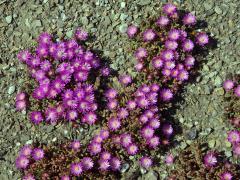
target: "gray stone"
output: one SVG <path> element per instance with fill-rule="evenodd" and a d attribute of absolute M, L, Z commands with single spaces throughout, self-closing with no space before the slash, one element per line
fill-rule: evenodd
<path fill-rule="evenodd" d="M 206 10 L 208 10 L 212 9 L 214 4 L 208 1 L 206 1 L 203 5 Z"/>
<path fill-rule="evenodd" d="M 144 175 L 143 179 L 146 180 L 157 180 L 158 179 L 158 175 L 157 172 L 156 172 L 152 170 L 150 171 L 145 175 Z"/>
<path fill-rule="evenodd" d="M 213 138 L 212 141 L 211 139 L 208 143 L 209 148 L 213 148 L 215 146 L 216 142 Z"/>
<path fill-rule="evenodd" d="M 214 85 L 218 87 L 222 85 L 222 80 L 220 76 L 217 76 L 214 81 Z"/>
<path fill-rule="evenodd" d="M 126 24 L 122 24 L 119 26 L 119 30 L 121 33 L 125 33 L 127 31 L 128 25 Z"/>
<path fill-rule="evenodd" d="M 222 14 L 222 9 L 218 6 L 216 6 L 215 9 L 214 9 L 217 14 Z"/>
<path fill-rule="evenodd" d="M 151 0 L 140 0 L 138 3 L 138 4 L 143 6 L 146 5 L 150 4 L 151 2 Z"/>
<path fill-rule="evenodd" d="M 187 139 L 192 140 L 196 138 L 197 136 L 197 130 L 194 128 L 193 128 L 186 133 L 186 137 Z"/>
<path fill-rule="evenodd" d="M 122 7 L 120 8 L 125 8 L 126 4 L 125 2 L 121 2 L 120 6 Z"/>
<path fill-rule="evenodd" d="M 121 21 L 125 21 L 123 20 L 127 19 L 128 15 L 124 14 L 121 14 L 120 17 Z"/>
<path fill-rule="evenodd" d="M 42 25 L 42 24 L 41 20 L 34 20 L 32 23 L 34 27 L 41 27 Z"/>
<path fill-rule="evenodd" d="M 145 168 L 141 167 L 140 166 L 140 170 L 141 174 L 146 174 L 147 170 Z"/>
<path fill-rule="evenodd" d="M 5 18 L 5 19 L 8 24 L 10 24 L 12 21 L 12 16 L 10 15 Z"/>
<path fill-rule="evenodd" d="M 130 165 L 128 163 L 124 163 L 121 167 L 120 172 L 123 173 L 124 173 L 129 169 Z"/>
<path fill-rule="evenodd" d="M 8 90 L 8 94 L 10 95 L 14 93 L 16 88 L 15 85 L 11 85 L 13 86 L 10 86 Z"/>

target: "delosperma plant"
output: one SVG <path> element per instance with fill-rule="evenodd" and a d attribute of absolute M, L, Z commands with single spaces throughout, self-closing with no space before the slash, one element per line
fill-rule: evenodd
<path fill-rule="evenodd" d="M 164 115 L 163 111 L 167 111 L 182 86 L 191 76 L 191 72 L 194 73 L 199 54 L 206 49 L 209 39 L 208 35 L 204 32 L 195 30 L 196 18 L 192 13 L 183 14 L 172 4 L 166 4 L 160 17 L 153 23 L 145 24 L 142 33 L 136 25 L 130 25 L 127 31 L 127 35 L 131 40 L 136 37 L 137 41 L 132 45 L 134 51 L 133 55 L 136 59 L 135 71 L 140 75 L 134 78 L 129 74 L 119 74 L 117 85 L 113 83 L 103 84 L 98 89 L 94 89 L 94 80 L 98 76 L 110 78 L 110 69 L 106 66 L 101 66 L 98 56 L 85 47 L 83 42 L 87 40 L 88 34 L 80 28 L 76 30 L 74 38 L 69 40 L 54 41 L 53 37 L 47 33 L 43 33 L 39 36 L 37 49 L 22 50 L 18 55 L 18 59 L 27 65 L 30 73 L 37 83 L 29 96 L 22 92 L 17 95 L 16 106 L 17 110 L 29 109 L 29 119 L 36 125 L 41 123 L 54 124 L 66 121 L 77 124 L 100 125 L 96 134 L 91 135 L 89 143 L 83 144 L 78 140 L 54 146 L 24 146 L 16 160 L 17 167 L 21 169 L 26 179 L 40 178 L 44 179 L 55 178 L 68 179 L 79 176 L 85 178 L 89 177 L 96 178 L 114 179 L 118 176 L 122 164 L 129 160 L 129 156 L 133 156 L 143 168 L 148 169 L 154 165 L 157 159 L 151 155 L 156 151 L 160 152 L 166 150 L 170 145 L 175 133 L 174 125 Z M 173 160 L 172 154 L 166 158 L 166 164 L 171 164 Z M 30 108 L 34 102 L 36 109 Z"/>

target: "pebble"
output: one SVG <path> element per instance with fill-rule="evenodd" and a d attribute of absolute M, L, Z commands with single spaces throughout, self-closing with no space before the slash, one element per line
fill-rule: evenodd
<path fill-rule="evenodd" d="M 140 170 L 141 174 L 145 174 L 147 171 L 145 168 L 141 167 L 140 166 Z"/>
<path fill-rule="evenodd" d="M 222 9 L 218 6 L 216 6 L 215 9 L 214 9 L 217 14 L 222 14 Z"/>
<path fill-rule="evenodd" d="M 222 80 L 220 76 L 217 76 L 214 81 L 214 85 L 218 87 L 222 85 Z"/>
<path fill-rule="evenodd" d="M 124 163 L 121 167 L 120 172 L 123 173 L 124 173 L 129 169 L 130 165 L 128 163 Z"/>
<path fill-rule="evenodd" d="M 197 130 L 194 128 L 192 129 L 186 133 L 186 138 L 190 140 L 192 140 L 196 138 L 197 134 Z"/>
<path fill-rule="evenodd" d="M 125 8 L 126 4 L 125 2 L 121 2 L 120 6 L 122 7 L 120 8 Z"/>
<path fill-rule="evenodd" d="M 152 171 L 150 171 L 145 175 L 143 179 L 150 180 L 157 180 L 158 179 L 158 175 L 157 172 L 150 170 Z"/>
<path fill-rule="evenodd" d="M 41 20 L 34 20 L 32 23 L 34 27 L 41 27 L 42 25 Z"/>
<path fill-rule="evenodd" d="M 10 24 L 12 21 L 12 16 L 10 15 L 5 18 L 5 19 L 8 24 Z"/>
<path fill-rule="evenodd" d="M 16 88 L 15 85 L 13 85 L 9 87 L 8 92 L 9 95 L 13 94 Z"/>
<path fill-rule="evenodd" d="M 122 33 L 126 33 L 128 26 L 127 24 L 121 24 L 119 27 L 119 31 Z"/>
<path fill-rule="evenodd" d="M 213 148 L 215 146 L 216 142 L 213 138 L 212 140 L 209 141 L 208 144 L 210 148 Z"/>

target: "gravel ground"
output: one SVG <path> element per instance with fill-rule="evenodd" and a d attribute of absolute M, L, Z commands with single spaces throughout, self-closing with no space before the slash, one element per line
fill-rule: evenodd
<path fill-rule="evenodd" d="M 86 129 L 78 129 L 73 132 L 69 125 L 59 125 L 55 127 L 42 125 L 38 127 L 34 127 L 27 119 L 26 112 L 20 113 L 15 111 L 14 104 L 14 97 L 18 91 L 23 90 L 22 85 L 28 81 L 25 67 L 18 62 L 16 55 L 19 50 L 32 46 L 34 40 L 40 32 L 45 31 L 56 34 L 61 38 L 65 33 L 67 37 L 71 37 L 73 31 L 76 27 L 81 26 L 95 36 L 93 43 L 93 47 L 103 52 L 103 56 L 110 60 L 112 64 L 111 67 L 118 71 L 132 71 L 132 55 L 126 53 L 125 45 L 129 42 L 124 33 L 128 24 L 133 23 L 138 24 L 149 17 L 156 16 L 160 10 L 162 5 L 166 1 L 152 0 L 135 0 L 129 1 L 125 0 L 26 0 L 0 0 L 0 92 L 1 96 L 0 107 L 0 179 L 5 180 L 14 180 L 19 178 L 19 173 L 14 166 L 14 161 L 20 146 L 26 143 L 31 143 L 36 141 L 47 143 L 80 137 Z M 179 103 L 180 107 L 176 112 L 175 117 L 182 125 L 183 129 L 183 133 L 176 138 L 180 145 L 176 148 L 172 150 L 174 154 L 198 138 L 202 138 L 211 148 L 223 150 L 228 157 L 232 156 L 229 145 L 225 140 L 226 134 L 230 127 L 227 121 L 224 117 L 223 104 L 224 92 L 221 86 L 222 82 L 228 75 L 235 74 L 240 74 L 240 53 L 239 49 L 240 45 L 240 1 L 236 0 L 186 0 L 174 1 L 181 7 L 195 13 L 199 19 L 205 20 L 208 24 L 206 29 L 217 41 L 217 46 L 207 55 L 201 68 L 200 73 L 195 82 L 190 84 L 185 88 L 183 96 L 184 101 Z M 141 171 L 143 175 L 138 179 L 157 179 L 157 175 L 163 180 L 167 173 L 167 168 L 161 162 L 159 167 L 148 172 Z M 124 177 L 128 177 L 135 170 L 133 166 Z"/>

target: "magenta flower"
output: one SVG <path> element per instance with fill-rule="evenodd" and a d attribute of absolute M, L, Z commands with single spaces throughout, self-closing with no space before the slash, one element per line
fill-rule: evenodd
<path fill-rule="evenodd" d="M 163 134 L 168 137 L 172 135 L 173 133 L 173 128 L 171 124 L 167 123 L 163 125 L 162 130 Z"/>
<path fill-rule="evenodd" d="M 153 58 L 152 61 L 152 66 L 156 69 L 161 69 L 159 68 L 163 67 L 163 63 L 164 61 L 160 58 L 162 57 L 157 56 Z"/>
<path fill-rule="evenodd" d="M 110 166 L 113 171 L 117 171 L 120 170 L 121 165 L 121 161 L 116 157 L 112 157 L 114 158 L 111 158 L 110 162 Z"/>
<path fill-rule="evenodd" d="M 52 42 L 52 37 L 49 33 L 45 32 L 44 32 L 40 34 L 38 38 L 38 42 L 43 45 L 50 45 Z"/>
<path fill-rule="evenodd" d="M 125 108 L 120 108 L 117 113 L 118 118 L 120 119 L 124 119 L 128 117 L 129 115 L 129 113 L 127 109 Z"/>
<path fill-rule="evenodd" d="M 148 139 L 147 138 L 147 143 L 149 147 L 155 149 L 159 146 L 160 142 L 159 137 L 155 136 L 152 137 Z"/>
<path fill-rule="evenodd" d="M 161 56 L 162 60 L 166 61 L 170 61 L 174 59 L 174 54 L 172 50 L 165 50 L 161 52 Z"/>
<path fill-rule="evenodd" d="M 144 124 L 148 122 L 149 121 L 148 117 L 144 114 L 142 114 L 139 118 L 140 123 Z"/>
<path fill-rule="evenodd" d="M 237 130 L 232 130 L 228 132 L 228 137 L 227 138 L 230 143 L 235 144 L 240 142 L 240 132 Z"/>
<path fill-rule="evenodd" d="M 99 160 L 98 162 L 100 171 L 107 171 L 109 169 L 110 165 L 109 161 L 105 160 Z"/>
<path fill-rule="evenodd" d="M 70 167 L 71 174 L 76 175 L 74 176 L 78 176 L 82 174 L 83 170 L 81 163 L 72 163 Z"/>
<path fill-rule="evenodd" d="M 45 112 L 45 117 L 47 122 L 54 123 L 58 120 L 58 114 L 56 110 L 56 108 L 50 107 L 48 107 Z"/>
<path fill-rule="evenodd" d="M 146 139 L 148 139 L 152 137 L 153 137 L 154 133 L 154 129 L 149 126 L 147 126 L 141 129 L 141 136 Z"/>
<path fill-rule="evenodd" d="M 149 102 L 147 98 L 143 96 L 142 97 L 138 97 L 136 100 L 137 104 L 140 108 L 147 108 L 149 106 Z"/>
<path fill-rule="evenodd" d="M 182 22 L 183 20 L 184 25 L 195 25 L 196 23 L 196 18 L 193 14 L 189 13 L 184 16 Z"/>
<path fill-rule="evenodd" d="M 68 110 L 66 113 L 66 119 L 70 121 L 75 121 L 78 117 L 79 115 L 77 110 L 71 109 L 72 110 Z"/>
<path fill-rule="evenodd" d="M 184 63 L 186 67 L 190 67 L 194 66 L 195 62 L 195 58 L 192 56 L 188 55 L 184 60 Z"/>
<path fill-rule="evenodd" d="M 121 145 L 124 147 L 128 147 L 132 142 L 132 138 L 130 134 L 122 134 L 121 137 Z"/>
<path fill-rule="evenodd" d="M 198 33 L 196 37 L 196 43 L 200 45 L 201 46 L 206 46 L 204 45 L 208 44 L 209 40 L 209 38 L 207 34 L 203 32 L 199 33 Z"/>
<path fill-rule="evenodd" d="M 165 162 L 168 166 L 169 165 L 173 164 L 174 160 L 174 158 L 172 154 L 168 154 L 168 156 L 167 154 L 165 158 Z"/>
<path fill-rule="evenodd" d="M 93 112 L 89 112 L 85 113 L 83 117 L 82 116 L 83 122 L 85 122 L 90 125 L 93 125 L 97 120 L 97 115 Z"/>
<path fill-rule="evenodd" d="M 163 12 L 167 15 L 171 15 L 177 11 L 177 10 L 176 6 L 170 3 L 166 4 L 163 6 Z"/>
<path fill-rule="evenodd" d="M 62 176 L 61 175 L 61 180 L 70 180 L 70 176 L 66 175 Z"/>
<path fill-rule="evenodd" d="M 83 168 L 83 170 L 89 170 L 93 168 L 94 164 L 92 158 L 88 157 L 84 157 L 81 161 L 81 164 Z"/>
<path fill-rule="evenodd" d="M 19 169 L 26 169 L 29 164 L 29 159 L 25 156 L 21 155 L 17 157 L 16 162 L 16 167 Z"/>
<path fill-rule="evenodd" d="M 147 50 L 144 48 L 141 47 L 137 49 L 135 53 L 135 57 L 137 60 L 141 60 L 145 59 L 148 55 Z"/>
<path fill-rule="evenodd" d="M 233 147 L 233 154 L 237 156 L 240 156 L 240 143 L 236 144 L 234 144 Z"/>
<path fill-rule="evenodd" d="M 127 153 L 130 155 L 136 155 L 139 149 L 138 149 L 137 145 L 133 144 L 130 144 L 127 148 Z"/>
<path fill-rule="evenodd" d="M 154 84 L 151 85 L 151 91 L 156 92 L 158 92 L 160 88 L 160 86 L 159 85 L 154 83 Z"/>
<path fill-rule="evenodd" d="M 18 100 L 20 101 L 16 101 L 15 106 L 16 106 L 16 110 L 20 111 L 26 109 L 27 104 L 25 100 Z"/>
<path fill-rule="evenodd" d="M 109 152 L 105 151 L 100 154 L 100 159 L 105 160 L 110 160 L 111 158 L 111 154 Z"/>
<path fill-rule="evenodd" d="M 129 100 L 126 105 L 127 109 L 130 110 L 134 110 L 136 108 L 137 104 L 134 100 Z"/>
<path fill-rule="evenodd" d="M 160 126 L 160 121 L 158 119 L 154 118 L 150 120 L 148 124 L 151 128 L 156 129 L 158 129 Z"/>
<path fill-rule="evenodd" d="M 151 158 L 150 158 L 146 156 L 145 156 L 141 158 L 140 159 L 140 165 L 145 168 L 147 169 L 151 167 L 153 163 Z"/>
<path fill-rule="evenodd" d="M 109 110 L 113 110 L 117 108 L 118 104 L 118 101 L 116 99 L 112 99 L 108 101 L 110 102 L 107 103 L 107 106 Z"/>
<path fill-rule="evenodd" d="M 117 90 L 116 90 L 112 88 L 110 89 L 109 89 L 105 92 L 105 96 L 109 99 L 113 99 L 116 98 L 117 94 L 118 94 Z"/>
<path fill-rule="evenodd" d="M 19 60 L 19 61 L 23 62 L 27 62 L 31 59 L 31 55 L 29 51 L 27 50 L 23 50 L 19 52 L 17 56 L 17 57 Z"/>
<path fill-rule="evenodd" d="M 137 62 L 137 64 L 135 66 L 136 71 L 141 71 L 143 68 L 143 63 L 141 62 Z"/>
<path fill-rule="evenodd" d="M 232 180 L 233 176 L 232 173 L 231 173 L 227 171 L 226 171 L 222 173 L 221 172 L 220 179 L 221 180 Z"/>
<path fill-rule="evenodd" d="M 103 139 L 104 140 L 108 138 L 110 133 L 109 132 L 108 130 L 101 130 L 100 133 L 100 135 Z"/>
<path fill-rule="evenodd" d="M 75 33 L 75 35 L 76 39 L 82 41 L 86 41 L 88 37 L 88 33 L 82 29 L 80 28 L 78 28 Z"/>
<path fill-rule="evenodd" d="M 160 95 L 162 100 L 164 101 L 168 101 L 172 99 L 173 98 L 173 94 L 171 90 L 169 89 L 163 89 L 162 91 L 161 89 Z"/>
<path fill-rule="evenodd" d="M 42 159 L 43 157 L 44 159 L 44 154 L 45 154 L 43 150 L 39 148 L 35 148 L 34 150 L 33 148 L 32 155 L 33 159 L 37 161 Z"/>
<path fill-rule="evenodd" d="M 208 152 L 204 157 L 204 165 L 207 167 L 211 167 L 216 166 L 216 165 L 218 161 L 217 162 L 217 157 L 215 153 L 213 152 Z"/>
<path fill-rule="evenodd" d="M 28 145 L 26 145 L 22 147 L 19 154 L 23 156 L 29 157 L 31 155 L 32 151 L 32 147 Z"/>
<path fill-rule="evenodd" d="M 162 16 L 158 18 L 156 22 L 156 25 L 160 27 L 164 27 L 168 25 L 170 22 L 169 18 L 165 16 Z"/>
<path fill-rule="evenodd" d="M 164 67 L 165 68 L 171 70 L 175 68 L 175 62 L 170 60 L 166 61 L 165 60 Z"/>
<path fill-rule="evenodd" d="M 92 140 L 93 143 L 102 143 L 103 142 L 103 138 L 99 135 L 95 135 L 93 139 Z"/>
<path fill-rule="evenodd" d="M 37 47 L 36 52 L 36 53 L 39 57 L 46 58 L 48 55 L 49 54 L 48 47 L 47 45 L 41 45 L 41 44 Z"/>
<path fill-rule="evenodd" d="M 234 94 L 238 97 L 240 97 L 240 85 L 238 85 L 234 90 Z"/>
<path fill-rule="evenodd" d="M 188 71 L 184 70 L 182 70 L 178 72 L 177 78 L 179 81 L 183 81 L 188 80 L 189 76 L 189 75 Z"/>
<path fill-rule="evenodd" d="M 129 38 L 132 38 L 136 35 L 138 31 L 138 27 L 134 25 L 130 25 L 132 26 L 129 26 L 127 30 L 127 34 Z"/>
<path fill-rule="evenodd" d="M 166 41 L 165 42 L 165 48 L 171 50 L 176 50 L 178 46 L 178 43 L 176 41 L 168 40 Z"/>
<path fill-rule="evenodd" d="M 130 75 L 121 75 L 119 78 L 119 82 L 124 85 L 126 86 L 130 84 L 132 81 L 132 79 Z"/>
<path fill-rule="evenodd" d="M 118 130 L 121 126 L 121 121 L 117 118 L 113 117 L 109 119 L 108 122 L 108 126 L 110 130 L 114 131 Z"/>
<path fill-rule="evenodd" d="M 106 77 L 110 75 L 110 69 L 108 67 L 104 67 L 100 69 L 100 72 L 102 76 Z"/>
<path fill-rule="evenodd" d="M 194 43 L 189 39 L 187 39 L 183 41 L 182 45 L 183 51 L 188 52 L 192 51 L 194 47 Z"/>
<path fill-rule="evenodd" d="M 34 176 L 30 174 L 25 175 L 22 179 L 25 180 L 36 180 Z"/>
<path fill-rule="evenodd" d="M 147 30 L 143 32 L 143 40 L 145 41 L 149 41 L 147 42 L 154 40 L 156 38 L 156 34 L 153 29 L 147 29 Z"/>
<path fill-rule="evenodd" d="M 169 40 L 175 41 L 179 39 L 180 37 L 180 31 L 176 29 L 171 29 L 168 34 L 168 35 Z"/>
<path fill-rule="evenodd" d="M 223 88 L 227 91 L 231 90 L 231 88 L 232 90 L 234 86 L 234 82 L 231 80 L 226 80 L 223 84 Z"/>
<path fill-rule="evenodd" d="M 80 141 L 76 140 L 72 142 L 70 146 L 72 149 L 76 151 L 80 149 L 81 145 Z"/>
<path fill-rule="evenodd" d="M 91 155 L 95 155 L 100 153 L 102 151 L 101 144 L 97 143 L 90 143 L 88 147 L 88 151 L 89 151 Z"/>
<path fill-rule="evenodd" d="M 166 79 L 166 77 L 170 77 L 171 73 L 171 71 L 172 70 L 168 69 L 165 68 L 161 71 L 163 75 Z"/>
<path fill-rule="evenodd" d="M 38 124 L 43 121 L 43 117 L 41 112 L 39 111 L 33 111 L 28 115 L 30 116 L 30 120 L 35 124 Z"/>

